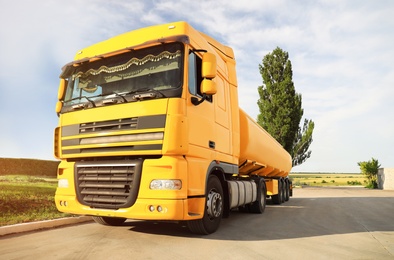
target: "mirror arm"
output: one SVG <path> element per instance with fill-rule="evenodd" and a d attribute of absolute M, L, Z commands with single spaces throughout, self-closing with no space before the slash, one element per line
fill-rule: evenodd
<path fill-rule="evenodd" d="M 191 99 L 192 104 L 196 106 L 200 104 L 206 100 L 207 99 L 207 95 L 204 93 L 202 98 L 199 100 L 197 99 L 199 98 L 193 97 Z"/>

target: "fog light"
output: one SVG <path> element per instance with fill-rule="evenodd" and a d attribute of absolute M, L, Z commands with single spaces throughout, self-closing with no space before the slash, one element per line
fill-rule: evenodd
<path fill-rule="evenodd" d="M 59 202 L 60 206 L 62 206 L 67 207 L 68 205 L 67 201 L 64 201 L 60 200 Z"/>
<path fill-rule="evenodd" d="M 155 209 L 156 208 L 152 205 L 151 206 L 150 204 L 149 209 L 152 213 Z"/>
<path fill-rule="evenodd" d="M 162 212 L 163 208 L 160 206 L 158 206 L 157 209 L 158 212 Z"/>
<path fill-rule="evenodd" d="M 181 180 L 152 180 L 150 184 L 150 189 L 155 190 L 179 190 L 182 188 L 182 184 Z"/>

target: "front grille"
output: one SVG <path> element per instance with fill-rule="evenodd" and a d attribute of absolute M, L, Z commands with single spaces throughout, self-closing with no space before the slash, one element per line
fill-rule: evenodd
<path fill-rule="evenodd" d="M 134 204 L 138 194 L 141 172 L 142 161 L 138 160 L 133 161 L 101 162 L 87 163 L 89 162 L 76 163 L 75 178 L 76 182 L 77 196 L 80 203 L 95 208 L 99 208 L 114 209 L 130 207 Z"/>
<path fill-rule="evenodd" d="M 166 120 L 166 115 L 156 115 L 136 117 L 124 118 L 102 121 L 86 122 L 78 124 L 69 125 L 61 127 L 61 141 L 58 142 L 61 144 L 61 154 L 68 157 L 79 156 L 85 153 L 113 153 L 112 155 L 117 156 L 115 153 L 121 153 L 129 155 L 134 155 L 141 154 L 141 151 L 148 151 L 153 154 L 157 154 L 161 153 L 163 143 L 164 131 Z"/>

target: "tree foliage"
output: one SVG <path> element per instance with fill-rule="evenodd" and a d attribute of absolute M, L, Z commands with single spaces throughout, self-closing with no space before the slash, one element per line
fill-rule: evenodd
<path fill-rule="evenodd" d="M 260 96 L 258 103 L 260 113 L 256 121 L 273 136 L 291 155 L 293 159 L 293 166 L 299 165 L 306 161 L 311 155 L 309 147 L 312 142 L 312 136 L 315 123 L 311 120 L 305 119 L 302 129 L 299 125 L 303 115 L 302 100 L 302 96 L 296 92 L 292 78 L 293 75 L 291 62 L 289 59 L 288 53 L 277 47 L 273 52 L 266 55 L 263 59 L 263 64 L 258 66 L 263 79 L 263 85 L 257 88 Z"/>
<path fill-rule="evenodd" d="M 314 128 L 314 122 L 311 120 L 306 119 L 305 118 L 304 123 L 302 130 L 299 126 L 298 131 L 295 140 L 294 139 L 292 150 L 290 154 L 292 155 L 293 161 L 293 166 L 302 164 L 305 161 L 311 156 L 311 152 L 312 151 L 308 150 L 310 145 L 313 141 L 312 136 Z"/>
<path fill-rule="evenodd" d="M 368 181 L 367 187 L 370 188 L 377 188 L 377 179 L 378 169 L 379 169 L 381 165 L 379 163 L 377 159 L 372 158 L 372 159 L 368 161 L 358 162 L 358 167 L 359 165 L 362 174 L 365 175 Z"/>

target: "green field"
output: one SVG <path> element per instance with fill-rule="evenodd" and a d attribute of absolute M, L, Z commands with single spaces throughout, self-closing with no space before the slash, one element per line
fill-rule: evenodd
<path fill-rule="evenodd" d="M 54 203 L 54 196 L 57 184 L 56 178 L 40 177 L 35 177 L 23 175 L 6 175 L 4 176 L 0 176 L 0 226 L 43 220 L 59 218 L 67 216 L 67 214 L 58 212 Z"/>
<path fill-rule="evenodd" d="M 354 174 L 342 173 L 344 174 L 336 173 L 290 173 L 289 177 L 290 177 L 293 182 L 293 186 L 365 186 L 367 183 L 366 177 L 361 174 Z"/>
<path fill-rule="evenodd" d="M 41 220 L 45 220 L 64 217 L 66 214 L 58 212 L 54 203 L 54 196 L 57 185 L 56 172 L 59 162 L 55 161 L 51 161 L 27 159 L 0 158 L 0 226 Z"/>

